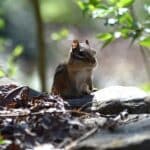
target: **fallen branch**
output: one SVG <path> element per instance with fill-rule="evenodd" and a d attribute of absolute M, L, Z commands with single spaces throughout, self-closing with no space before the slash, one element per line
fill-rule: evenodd
<path fill-rule="evenodd" d="M 91 136 L 98 131 L 98 127 L 96 127 L 90 130 L 90 131 L 86 133 L 82 136 L 76 140 L 72 142 L 63 149 L 67 150 L 70 150 L 75 147 L 82 141 L 86 139 Z"/>

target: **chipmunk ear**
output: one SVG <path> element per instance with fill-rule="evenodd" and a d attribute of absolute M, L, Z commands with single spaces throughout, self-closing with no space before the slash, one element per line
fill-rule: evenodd
<path fill-rule="evenodd" d="M 75 51 L 73 50 L 78 51 L 80 50 L 80 48 L 79 41 L 77 40 L 73 40 L 72 45 L 72 50 Z"/>
<path fill-rule="evenodd" d="M 87 40 L 85 40 L 85 42 L 88 46 L 89 45 L 89 41 Z"/>

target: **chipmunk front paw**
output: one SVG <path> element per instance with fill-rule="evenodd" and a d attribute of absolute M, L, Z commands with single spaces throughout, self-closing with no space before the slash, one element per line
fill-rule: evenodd
<path fill-rule="evenodd" d="M 89 88 L 88 84 L 84 84 L 82 90 L 83 95 L 88 95 L 92 92 Z"/>

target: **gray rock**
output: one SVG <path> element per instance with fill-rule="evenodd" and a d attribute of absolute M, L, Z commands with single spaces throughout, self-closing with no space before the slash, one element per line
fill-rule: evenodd
<path fill-rule="evenodd" d="M 138 113 L 150 113 L 150 97 L 142 90 L 136 87 L 115 86 L 113 86 L 111 87 L 108 87 L 97 91 L 92 93 L 91 95 L 88 95 L 81 98 L 75 99 L 67 99 L 67 100 L 72 108 L 76 107 L 89 111 L 97 111 L 104 114 L 117 114 L 125 109 L 127 109 L 129 113 L 137 114 Z M 1 78 L 0 81 L 0 85 L 13 84 L 17 84 L 15 85 L 21 86 L 21 85 L 14 81 L 10 79 L 6 78 Z M 29 89 L 29 96 L 37 96 L 41 93 L 30 88 Z"/>
<path fill-rule="evenodd" d="M 88 108 L 88 110 L 97 111 L 104 114 L 116 114 L 124 110 L 125 109 L 127 109 L 129 113 L 149 113 L 150 111 L 150 101 L 146 100 L 148 96 L 144 91 L 136 87 L 115 86 L 109 87 L 97 91 L 93 93 L 90 95 L 77 99 L 69 99 L 68 101 L 72 107 L 81 107 L 81 109 Z"/>
<path fill-rule="evenodd" d="M 96 133 L 92 136 L 91 136 L 87 139 L 79 143 L 74 150 L 146 150 L 150 149 L 150 115 L 144 114 L 142 115 L 129 115 L 129 117 L 127 121 L 126 119 L 126 123 L 124 123 L 115 128 L 116 129 L 112 131 L 105 129 L 100 129 L 99 132 Z M 101 116 L 99 121 L 98 121 L 98 118 L 91 118 L 87 121 L 88 120 L 85 121 L 86 123 L 94 125 L 95 120 L 97 122 L 96 125 L 99 122 L 101 122 L 100 124 L 104 121 L 100 121 L 101 120 Z"/>

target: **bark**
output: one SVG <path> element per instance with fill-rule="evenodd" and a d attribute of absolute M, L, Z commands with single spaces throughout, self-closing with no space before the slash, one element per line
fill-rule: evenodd
<path fill-rule="evenodd" d="M 39 52 L 38 57 L 39 55 L 38 60 L 38 64 L 39 76 L 40 80 L 41 88 L 42 91 L 46 91 L 46 56 L 45 58 L 46 52 L 44 40 L 44 30 L 43 26 L 42 19 L 40 11 L 40 7 L 39 0 L 31 0 L 31 1 L 33 5 L 35 16 L 35 18 L 37 26 L 36 25 L 37 31 L 37 42 L 39 51 L 37 52 Z"/>

